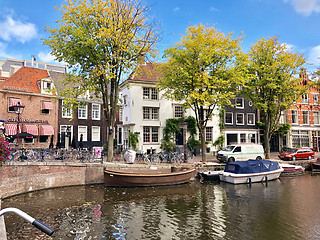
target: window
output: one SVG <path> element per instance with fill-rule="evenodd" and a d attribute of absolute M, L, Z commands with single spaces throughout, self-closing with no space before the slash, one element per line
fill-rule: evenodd
<path fill-rule="evenodd" d="M 292 133 L 292 146 L 297 147 L 309 147 L 310 139 L 310 135 L 309 137 L 308 131 L 303 131 L 293 130 Z"/>
<path fill-rule="evenodd" d="M 81 105 L 83 106 L 79 106 L 78 109 L 78 118 L 81 119 L 87 119 L 87 105 Z"/>
<path fill-rule="evenodd" d="M 82 134 L 82 141 L 87 141 L 87 126 L 78 126 L 78 140 L 79 142 Z"/>
<path fill-rule="evenodd" d="M 319 125 L 320 123 L 319 119 L 320 121 L 319 116 L 319 111 L 316 111 L 314 112 L 313 113 L 314 124 L 316 125 Z"/>
<path fill-rule="evenodd" d="M 122 122 L 123 120 L 123 109 L 121 105 L 119 108 L 119 121 Z"/>
<path fill-rule="evenodd" d="M 308 102 L 308 96 L 309 95 L 305 94 L 303 95 L 302 96 L 302 103 L 307 104 Z"/>
<path fill-rule="evenodd" d="M 143 119 L 146 120 L 158 120 L 159 118 L 159 108 L 147 107 L 143 107 Z"/>
<path fill-rule="evenodd" d="M 20 99 L 21 98 L 8 98 L 9 102 L 8 104 L 9 108 L 8 111 L 11 112 L 15 112 L 14 107 L 15 106 L 19 105 L 18 104 L 22 105 L 22 103 Z"/>
<path fill-rule="evenodd" d="M 212 140 L 212 133 L 213 127 L 206 127 L 206 141 L 207 141 L 211 142 Z"/>
<path fill-rule="evenodd" d="M 314 94 L 313 96 L 314 104 L 318 104 L 319 100 L 318 96 L 320 95 L 318 94 Z"/>
<path fill-rule="evenodd" d="M 233 151 L 234 153 L 237 152 L 241 152 L 241 147 L 240 146 L 236 147 Z"/>
<path fill-rule="evenodd" d="M 143 142 L 147 143 L 150 142 L 158 142 L 159 136 L 159 131 L 158 133 L 159 127 L 143 127 Z"/>
<path fill-rule="evenodd" d="M 50 101 L 42 101 L 41 104 L 41 113 L 44 114 L 48 114 L 50 113 L 50 109 L 51 111 L 54 107 L 52 102 Z"/>
<path fill-rule="evenodd" d="M 124 106 L 127 106 L 128 102 L 128 97 L 129 96 L 125 95 L 123 97 L 123 102 Z"/>
<path fill-rule="evenodd" d="M 241 133 L 240 136 L 240 142 L 242 143 L 246 143 L 246 134 L 245 133 Z"/>
<path fill-rule="evenodd" d="M 100 114 L 101 110 L 100 112 L 100 106 L 102 105 L 98 104 L 92 104 L 92 119 L 95 120 L 100 120 Z"/>
<path fill-rule="evenodd" d="M 65 118 L 72 118 L 72 109 L 68 107 L 64 107 L 65 103 L 63 99 L 62 104 L 62 117 Z"/>
<path fill-rule="evenodd" d="M 92 141 L 100 141 L 100 127 L 98 126 L 92 126 Z"/>
<path fill-rule="evenodd" d="M 179 118 L 183 117 L 184 111 L 184 110 L 183 106 L 179 105 L 175 105 L 174 108 L 174 116 L 175 118 Z"/>
<path fill-rule="evenodd" d="M 39 142 L 42 143 L 47 143 L 49 138 L 49 136 L 44 136 L 40 135 L 39 138 Z"/>
<path fill-rule="evenodd" d="M 209 119 L 207 120 L 212 120 L 212 112 L 209 116 L 209 110 L 205 109 L 204 112 L 205 118 Z"/>
<path fill-rule="evenodd" d="M 229 112 L 226 112 L 225 115 L 225 124 L 229 125 L 233 124 L 233 113 Z"/>
<path fill-rule="evenodd" d="M 299 123 L 298 120 L 298 111 L 297 110 L 293 110 L 291 111 L 292 115 L 292 124 L 298 124 Z"/>
<path fill-rule="evenodd" d="M 255 125 L 255 114 L 253 113 L 248 113 L 247 116 L 247 124 L 250 125 Z"/>
<path fill-rule="evenodd" d="M 236 116 L 236 124 L 239 125 L 244 125 L 244 114 L 242 113 L 237 113 Z"/>
<path fill-rule="evenodd" d="M 235 100 L 235 101 L 236 108 L 240 108 L 243 109 L 244 107 L 244 99 L 242 98 L 238 98 L 238 96 Z"/>
<path fill-rule="evenodd" d="M 43 89 L 46 90 L 50 90 L 51 88 L 51 83 L 46 81 L 44 81 L 43 84 Z"/>
<path fill-rule="evenodd" d="M 303 124 L 309 124 L 309 112 L 307 111 L 302 111 L 303 119 Z"/>
<path fill-rule="evenodd" d="M 158 93 L 156 89 L 157 88 L 143 88 L 143 99 L 159 100 L 158 99 Z"/>
<path fill-rule="evenodd" d="M 249 134 L 249 138 L 251 143 L 256 143 L 256 134 L 252 133 L 253 134 Z"/>

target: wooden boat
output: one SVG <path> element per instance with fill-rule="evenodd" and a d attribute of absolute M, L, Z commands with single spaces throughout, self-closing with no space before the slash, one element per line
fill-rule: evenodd
<path fill-rule="evenodd" d="M 320 158 L 317 158 L 316 162 L 312 162 L 311 160 L 310 164 L 311 162 L 311 165 L 312 172 L 320 172 Z"/>
<path fill-rule="evenodd" d="M 284 170 L 281 174 L 282 176 L 291 175 L 295 175 L 302 174 L 304 172 L 305 168 L 299 165 L 288 164 L 280 163 L 280 165 Z"/>
<path fill-rule="evenodd" d="M 191 178 L 195 175 L 195 168 L 183 167 L 179 168 L 175 167 L 167 168 L 163 169 L 163 168 L 152 167 L 147 169 L 129 169 L 119 170 L 109 169 L 105 169 L 104 174 L 104 181 L 106 186 L 122 187 L 143 186 L 154 186 L 169 185 L 180 184 L 189 182 Z"/>
<path fill-rule="evenodd" d="M 217 171 L 211 171 L 199 172 L 199 177 L 202 177 L 204 181 L 205 180 L 212 181 L 216 181 L 220 180 L 219 175 L 223 173 L 223 170 L 219 170 Z"/>
<path fill-rule="evenodd" d="M 221 181 L 222 181 L 234 184 L 250 183 L 261 182 L 265 182 L 279 178 L 280 175 L 283 170 L 280 166 L 278 162 L 274 161 L 264 160 L 248 160 L 246 161 L 242 161 L 227 163 L 225 170 L 222 174 L 219 175 Z"/>

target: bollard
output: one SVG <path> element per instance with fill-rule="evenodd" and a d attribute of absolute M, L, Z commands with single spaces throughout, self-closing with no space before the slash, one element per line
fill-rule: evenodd
<path fill-rule="evenodd" d="M 64 150 L 62 148 L 61 153 L 61 162 L 64 162 Z"/>
<path fill-rule="evenodd" d="M 252 184 L 252 180 L 250 176 L 249 178 L 249 184 L 250 188 Z"/>
<path fill-rule="evenodd" d="M 81 162 L 84 163 L 84 159 L 83 150 L 81 148 Z"/>
<path fill-rule="evenodd" d="M 44 162 L 44 149 L 42 149 L 42 151 L 41 162 Z"/>
<path fill-rule="evenodd" d="M 103 164 L 103 155 L 101 151 L 101 164 Z"/>

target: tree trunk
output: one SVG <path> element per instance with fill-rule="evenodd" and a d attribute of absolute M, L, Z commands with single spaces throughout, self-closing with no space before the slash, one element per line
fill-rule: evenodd
<path fill-rule="evenodd" d="M 113 131 L 108 130 L 110 129 L 108 126 L 107 141 L 108 150 L 107 155 L 107 160 L 108 162 L 112 162 L 113 160 L 113 133 L 112 133 Z"/>
<path fill-rule="evenodd" d="M 206 148 L 205 139 L 205 128 L 203 127 L 201 127 L 200 134 L 201 142 L 202 162 L 206 162 L 207 160 Z"/>
<path fill-rule="evenodd" d="M 264 135 L 265 147 L 265 155 L 266 159 L 270 159 L 270 140 L 269 135 L 270 129 L 269 124 L 266 120 Z"/>

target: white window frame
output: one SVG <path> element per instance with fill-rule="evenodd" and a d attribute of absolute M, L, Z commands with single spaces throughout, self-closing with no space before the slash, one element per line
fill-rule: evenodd
<path fill-rule="evenodd" d="M 100 126 L 92 126 L 92 130 L 91 134 L 92 133 L 91 135 L 92 141 L 100 141 L 101 139 L 100 132 L 101 134 L 100 130 Z M 99 130 L 95 132 L 97 132 L 97 134 L 95 137 L 94 133 L 94 129 Z"/>
<path fill-rule="evenodd" d="M 88 113 L 88 105 L 82 105 L 78 106 L 78 119 L 87 119 Z"/>
<path fill-rule="evenodd" d="M 92 120 L 101 120 L 101 104 L 96 104 L 92 103 Z M 98 109 L 94 109 L 94 107 L 95 107 L 98 106 Z"/>
<path fill-rule="evenodd" d="M 318 105 L 319 103 L 319 94 L 315 94 L 314 93 L 313 98 L 314 103 L 312 104 Z"/>
<path fill-rule="evenodd" d="M 183 106 L 181 105 L 174 105 L 174 112 L 173 114 L 174 118 L 180 118 L 184 116 L 184 110 L 185 110 Z M 177 112 L 177 108 L 180 108 L 182 109 L 179 109 Z"/>
<path fill-rule="evenodd" d="M 233 121 L 234 123 L 233 118 L 233 112 L 226 112 L 225 114 L 224 121 L 225 125 L 233 125 Z M 226 116 L 227 114 L 231 114 L 231 123 L 227 123 L 226 120 Z"/>
<path fill-rule="evenodd" d="M 247 113 L 247 125 L 255 125 L 255 114 L 253 113 Z M 249 123 L 249 115 L 252 116 L 253 116 L 253 123 Z"/>
<path fill-rule="evenodd" d="M 143 129 L 143 142 L 146 143 L 159 143 L 159 127 L 157 126 L 144 126 Z M 153 141 L 153 135 L 156 134 L 157 134 L 157 141 Z M 154 132 L 153 129 L 156 128 L 157 130 L 157 132 Z M 151 141 L 145 141 L 145 140 L 147 138 Z M 145 129 L 149 129 L 148 130 L 146 133 Z"/>
<path fill-rule="evenodd" d="M 206 141 L 211 142 L 212 142 L 213 132 L 213 127 L 206 127 L 205 132 L 205 137 Z"/>
<path fill-rule="evenodd" d="M 304 110 L 302 111 L 303 125 L 309 125 L 310 123 L 310 115 L 308 110 Z M 304 112 L 307 112 L 307 123 L 305 123 L 304 118 L 305 115 Z"/>
<path fill-rule="evenodd" d="M 302 104 L 308 104 L 309 102 L 308 94 L 303 94 L 302 97 Z"/>
<path fill-rule="evenodd" d="M 244 125 L 244 121 L 245 123 L 244 118 L 244 113 L 236 113 L 236 125 Z M 242 116 L 243 122 L 242 123 L 238 123 L 238 116 Z"/>
<path fill-rule="evenodd" d="M 83 134 L 83 138 L 83 140 L 82 138 L 83 142 L 88 141 L 87 138 L 88 140 L 88 135 L 87 126 L 80 126 L 79 124 L 78 129 L 78 143 L 80 140 L 81 135 L 82 133 Z M 83 132 L 84 134 L 84 132 L 80 131 L 80 129 L 85 129 L 85 132 L 85 133 L 84 135 Z"/>
<path fill-rule="evenodd" d="M 298 110 L 291 110 L 291 124 L 294 125 L 298 125 L 299 123 L 299 114 Z M 293 116 L 295 116 L 295 118 L 296 122 L 294 124 L 293 120 Z M 296 114 L 293 114 L 294 111 Z"/>
<path fill-rule="evenodd" d="M 238 97 L 237 97 L 235 99 L 235 104 L 236 108 L 240 109 L 244 109 L 244 98 Z M 237 103 L 237 100 L 239 100 L 240 99 L 242 103 L 240 104 L 243 106 L 239 106 Z"/>
<path fill-rule="evenodd" d="M 313 111 L 313 115 L 314 125 L 320 125 L 320 112 L 318 111 Z M 315 113 L 317 113 L 318 117 L 318 120 L 316 124 L 315 120 Z"/>
<path fill-rule="evenodd" d="M 62 118 L 72 118 L 72 108 L 69 108 L 63 107 L 64 105 L 64 100 L 62 100 L 62 114 Z"/>

